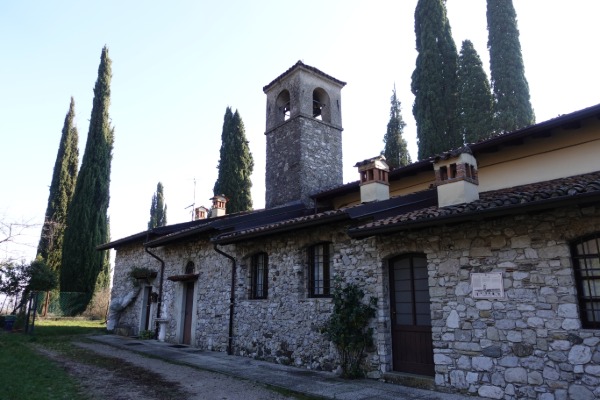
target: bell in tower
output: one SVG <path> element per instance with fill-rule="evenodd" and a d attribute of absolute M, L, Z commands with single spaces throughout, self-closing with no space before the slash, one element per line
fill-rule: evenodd
<path fill-rule="evenodd" d="M 341 90 L 346 84 L 298 60 L 296 64 L 263 88 L 267 98 L 266 133 L 266 207 L 269 208 L 300 201 L 308 207 L 312 206 L 311 195 L 342 185 L 343 181 L 342 149 Z"/>

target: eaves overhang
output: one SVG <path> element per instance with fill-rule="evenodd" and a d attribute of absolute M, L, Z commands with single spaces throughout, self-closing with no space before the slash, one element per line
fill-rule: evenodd
<path fill-rule="evenodd" d="M 562 128 L 568 129 L 576 126 L 584 120 L 592 118 L 600 119 L 600 104 L 567 114 L 539 123 L 510 132 L 507 132 L 491 138 L 476 143 L 468 144 L 468 148 L 476 158 L 481 153 L 487 153 L 502 146 L 514 144 L 527 138 L 541 136 L 548 133 L 552 130 Z M 390 171 L 389 176 L 390 183 L 408 176 L 432 170 L 432 164 L 439 158 L 448 153 L 452 153 L 453 149 L 443 154 L 435 155 L 425 159 L 414 162 L 406 166 L 397 168 Z M 326 191 L 313 194 L 310 196 L 313 200 L 320 201 L 324 201 L 355 192 L 359 190 L 359 181 L 357 180 Z"/>
<path fill-rule="evenodd" d="M 594 192 L 576 195 L 529 202 L 521 204 L 517 204 L 456 214 L 447 215 L 393 223 L 370 227 L 359 227 L 348 229 L 348 235 L 353 238 L 361 239 L 373 236 L 382 235 L 388 235 L 405 231 L 444 226 L 460 223 L 485 220 L 509 215 L 513 215 L 546 210 L 565 206 L 578 205 L 597 204 L 600 200 L 600 192 Z"/>
<path fill-rule="evenodd" d="M 202 226 L 181 231 L 158 238 L 144 243 L 144 247 L 154 248 L 166 245 L 188 239 L 192 237 L 211 232 L 216 230 L 212 225 L 208 224 Z"/>
<path fill-rule="evenodd" d="M 200 224 L 204 224 L 204 222 L 196 220 L 158 227 L 131 235 L 123 238 L 99 245 L 95 248 L 98 250 L 108 250 L 108 249 L 121 247 L 132 243 L 136 243 L 140 241 L 147 241 L 150 239 L 158 238 L 198 226 Z"/>
<path fill-rule="evenodd" d="M 272 81 L 268 84 L 263 87 L 263 93 L 269 91 L 274 85 L 278 83 L 284 78 L 289 75 L 293 72 L 298 69 L 303 69 L 310 72 L 325 78 L 333 82 L 341 87 L 345 87 L 346 83 L 327 74 L 316 68 L 306 64 L 299 60 L 295 64 Z"/>
<path fill-rule="evenodd" d="M 529 137 L 536 137 L 557 128 L 571 129 L 577 127 L 584 120 L 592 118 L 600 119 L 600 104 L 599 104 L 567 114 L 561 115 L 552 119 L 542 122 L 510 132 L 504 133 L 486 140 L 468 145 L 476 157 L 477 153 L 486 152 L 495 147 L 502 145 L 510 144 Z"/>
<path fill-rule="evenodd" d="M 96 250 L 100 251 L 103 250 L 107 250 L 120 247 L 128 244 L 137 242 L 145 240 L 149 232 L 145 231 L 130 236 L 113 241 L 96 246 Z"/>
<path fill-rule="evenodd" d="M 319 215 L 315 215 L 306 217 L 302 217 L 295 220 L 290 220 L 270 225 L 266 225 L 245 231 L 229 233 L 225 233 L 217 236 L 212 239 L 212 243 L 223 245 L 231 244 L 252 239 L 260 238 L 293 231 L 304 228 L 312 227 L 329 223 L 341 221 L 349 219 L 348 214 L 342 211 L 338 211 L 325 216 Z"/>

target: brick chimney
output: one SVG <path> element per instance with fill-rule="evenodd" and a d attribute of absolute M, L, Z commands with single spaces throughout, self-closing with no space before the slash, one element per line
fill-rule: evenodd
<path fill-rule="evenodd" d="M 360 185 L 361 203 L 366 203 L 376 201 L 387 200 L 390 196 L 388 175 L 389 171 L 389 167 L 385 161 L 385 157 L 381 155 L 376 157 L 359 162 L 354 165 L 359 168 L 358 169 L 360 176 Z"/>
<path fill-rule="evenodd" d="M 194 210 L 194 220 L 206 219 L 208 215 L 209 209 L 203 206 L 199 206 L 201 207 L 196 207 Z"/>
<path fill-rule="evenodd" d="M 478 180 L 477 163 L 475 158 L 468 147 L 464 147 L 445 154 L 436 158 L 434 162 L 435 180 L 435 184 L 437 188 L 438 200 L 438 207 L 444 207 L 459 204 L 469 203 L 479 199 Z"/>
<path fill-rule="evenodd" d="M 212 218 L 221 216 L 226 215 L 226 204 L 228 200 L 224 195 L 215 195 L 215 196 L 211 198 L 213 202 L 212 206 L 210 210 L 210 217 Z"/>

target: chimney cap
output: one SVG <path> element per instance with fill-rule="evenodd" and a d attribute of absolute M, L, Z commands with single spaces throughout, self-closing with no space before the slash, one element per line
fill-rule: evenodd
<path fill-rule="evenodd" d="M 467 145 L 451 150 L 450 150 L 446 152 L 436 155 L 433 162 L 435 163 L 441 160 L 446 160 L 448 159 L 455 158 L 463 154 L 468 154 L 473 155 L 471 148 Z"/>
<path fill-rule="evenodd" d="M 213 202 L 212 207 L 210 213 L 210 217 L 217 217 L 225 215 L 226 211 L 226 205 L 228 201 L 228 198 L 223 194 L 219 195 L 214 195 L 210 200 L 214 201 Z"/>
<path fill-rule="evenodd" d="M 386 161 L 386 159 L 384 155 L 378 155 L 378 156 L 358 162 L 354 165 L 354 167 L 363 168 L 368 166 L 372 166 L 389 171 L 389 167 Z"/>

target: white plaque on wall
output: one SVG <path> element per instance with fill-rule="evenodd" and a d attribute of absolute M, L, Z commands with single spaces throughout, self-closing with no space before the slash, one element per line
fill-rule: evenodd
<path fill-rule="evenodd" d="M 472 297 L 482 299 L 495 299 L 504 297 L 504 292 L 502 275 L 501 271 L 496 273 L 475 273 L 471 274 Z"/>

